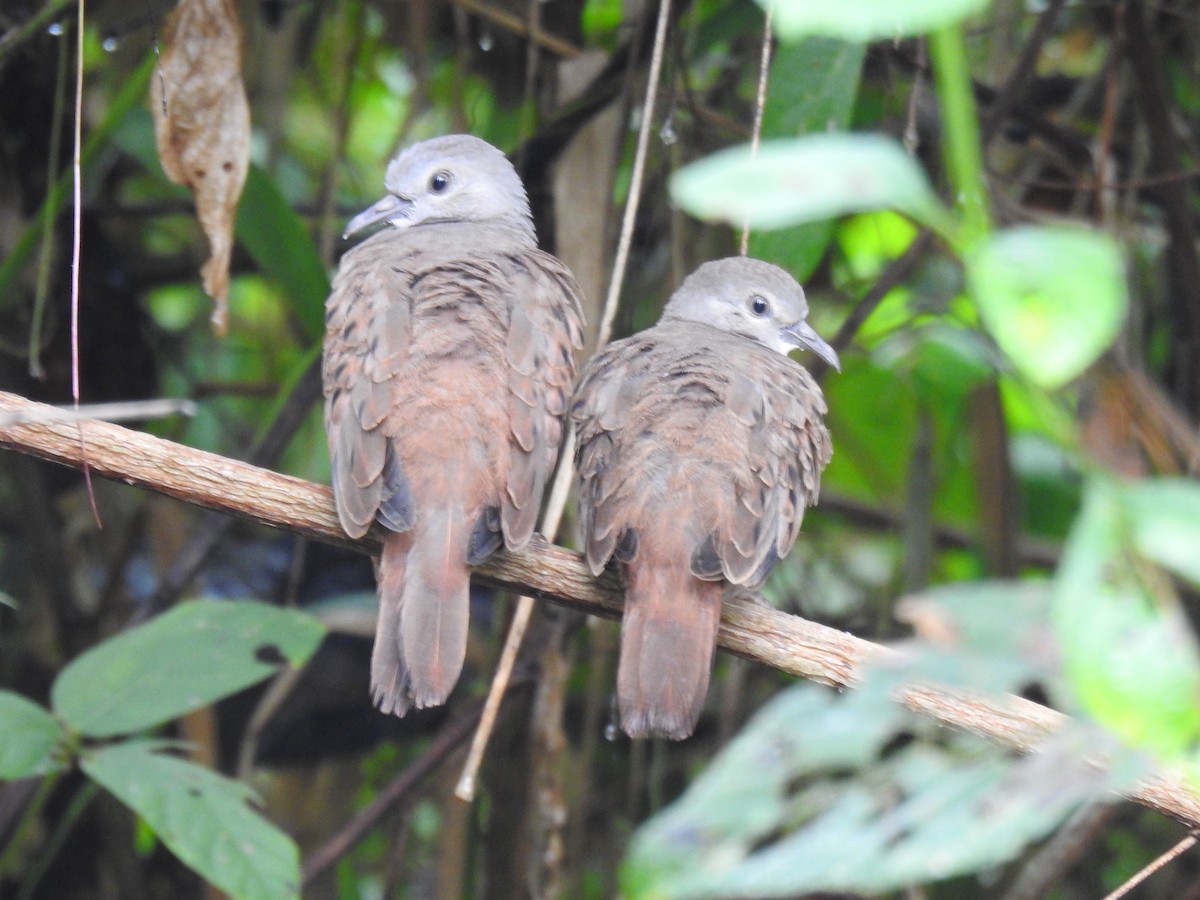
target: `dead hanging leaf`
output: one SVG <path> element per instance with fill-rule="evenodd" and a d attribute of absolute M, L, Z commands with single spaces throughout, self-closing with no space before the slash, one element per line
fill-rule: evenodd
<path fill-rule="evenodd" d="M 210 257 L 201 270 L 205 290 L 216 303 L 211 321 L 217 334 L 224 335 L 227 331 L 229 272 L 236 212 L 249 164 L 250 128 L 249 112 L 241 72 L 241 32 L 233 0 L 182 0 L 163 31 L 164 48 L 151 91 L 158 152 L 165 173 L 175 182 L 189 187 L 196 198 L 197 215 L 210 244 Z"/>

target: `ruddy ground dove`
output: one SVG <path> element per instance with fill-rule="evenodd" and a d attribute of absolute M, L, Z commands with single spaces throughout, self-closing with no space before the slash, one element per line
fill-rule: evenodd
<path fill-rule="evenodd" d="M 634 738 L 656 733 L 679 740 L 692 734 L 707 691 L 723 597 L 755 589 L 795 542 L 805 508 L 817 500 L 821 473 L 832 455 L 822 392 L 806 369 L 786 354 L 802 346 L 837 367 L 837 354 L 806 322 L 808 308 L 802 287 L 782 269 L 754 258 L 731 258 L 703 264 L 672 295 L 657 326 L 611 345 L 587 364 L 571 405 L 577 429 L 581 527 L 587 563 L 597 575 L 612 557 L 623 564 L 626 588 L 617 689 L 622 728 Z"/>
<path fill-rule="evenodd" d="M 385 197 L 348 222 L 347 236 L 381 222 L 385 228 L 344 255 L 327 302 L 323 369 L 326 425 L 338 517 L 349 536 L 362 537 L 375 521 L 384 526 L 382 552 L 377 573 L 380 608 L 372 661 L 372 695 L 382 711 L 402 715 L 410 708 L 443 704 L 459 677 L 467 644 L 469 571 L 502 545 L 520 549 L 532 535 L 546 482 L 555 463 L 575 369 L 574 350 L 582 345 L 582 314 L 576 281 L 561 261 L 538 249 L 525 187 L 502 152 L 479 138 L 456 134 L 420 142 L 399 154 L 387 167 Z"/>

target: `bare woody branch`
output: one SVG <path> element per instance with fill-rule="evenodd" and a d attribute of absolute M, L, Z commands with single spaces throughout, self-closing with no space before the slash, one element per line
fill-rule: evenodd
<path fill-rule="evenodd" d="M 86 462 L 94 473 L 175 497 L 183 501 L 370 554 L 380 550 L 377 534 L 352 542 L 339 528 L 329 488 L 103 422 L 85 419 L 77 422 L 49 421 L 51 408 L 0 391 L 0 446 L 78 469 Z M 733 600 L 724 605 L 718 643 L 723 649 L 787 673 L 826 685 L 853 687 L 867 658 L 890 652 L 886 648 L 834 629 L 745 600 Z M 592 579 L 579 554 L 535 538 L 528 548 L 518 553 L 500 552 L 475 572 L 486 583 L 609 618 L 619 617 L 622 603 L 619 587 L 611 575 Z M 898 699 L 910 709 L 946 724 L 981 735 L 1011 749 L 1028 751 L 1068 721 L 1062 713 L 1014 696 L 987 697 L 931 686 L 906 688 Z M 1158 774 L 1131 791 L 1129 798 L 1193 827 L 1200 827 L 1200 793 L 1172 774 Z M 39 421 L 15 424 L 7 414 Z"/>

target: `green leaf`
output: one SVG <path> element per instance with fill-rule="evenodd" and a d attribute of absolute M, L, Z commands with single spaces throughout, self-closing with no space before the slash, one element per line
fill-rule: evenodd
<path fill-rule="evenodd" d="M 0 748 L 0 779 L 14 779 L 46 774 L 62 768 L 62 763 L 54 758 L 53 751 L 63 739 L 62 730 L 52 715 L 42 707 L 15 693 L 0 691 Z"/>
<path fill-rule="evenodd" d="M 777 228 L 880 208 L 891 208 L 947 232 L 953 228 L 948 212 L 939 204 L 918 164 L 893 140 L 872 135 L 824 134 L 765 141 L 754 158 L 748 145 L 727 149 L 686 166 L 671 178 L 671 192 L 676 203 L 699 218 L 725 220 L 737 226 L 748 220 L 753 228 Z"/>
<path fill-rule="evenodd" d="M 1088 485 L 1082 510 L 1068 540 L 1055 582 L 1054 623 L 1061 644 L 1068 686 L 1086 711 L 1132 746 L 1175 761 L 1184 758 L 1200 738 L 1200 653 L 1181 610 L 1160 576 L 1156 578 L 1125 543 L 1127 525 L 1121 486 L 1096 478 Z"/>
<path fill-rule="evenodd" d="M 968 284 L 987 328 L 1007 355 L 1023 373 L 1045 387 L 1055 388 L 1075 377 L 1104 351 L 1116 337 L 1126 315 L 1126 288 L 1120 249 L 1109 235 L 1080 228 L 1027 226 L 1001 231 L 966 257 Z"/>
<path fill-rule="evenodd" d="M 287 203 L 273 181 L 255 164 L 249 170 L 237 214 L 236 233 L 239 240 L 254 259 L 261 271 L 276 281 L 291 300 L 295 313 L 309 339 L 319 339 L 324 330 L 324 304 L 330 290 L 330 284 L 312 238 L 297 215 Z"/>
<path fill-rule="evenodd" d="M 902 3 L 881 2 L 877 0 L 758 0 L 761 4 L 774 10 L 776 31 L 782 39 L 793 39 L 816 34 L 865 42 L 915 35 L 963 20 L 982 12 L 988 5 L 989 0 L 906 0 Z"/>
<path fill-rule="evenodd" d="M 52 692 L 52 708 L 73 728 L 92 737 L 108 737 L 153 727 L 253 684 L 275 673 L 283 662 L 295 666 L 307 660 L 323 636 L 323 626 L 307 614 L 254 602 L 188 601 L 148 623 L 102 643 L 73 661 L 55 681 Z"/>
<path fill-rule="evenodd" d="M 1095 751 L 1094 734 L 1070 730 L 1036 754 L 1016 758 L 969 736 L 938 731 L 900 712 L 880 686 L 842 696 L 810 685 L 798 685 L 782 693 L 763 709 L 676 802 L 642 825 L 634 837 L 621 876 L 626 897 L 787 897 L 827 890 L 877 894 L 1006 862 L 1059 825 L 1080 803 L 1110 789 L 1105 777 L 1084 762 L 1084 746 Z"/>
<path fill-rule="evenodd" d="M 1123 492 L 1124 505 L 1133 527 L 1133 539 L 1139 553 L 1200 586 L 1200 486 L 1191 480 L 1162 478 L 1144 481 L 1127 486 Z"/>
<path fill-rule="evenodd" d="M 84 757 L 81 766 L 86 773 L 137 813 L 176 856 L 214 885 L 239 900 L 271 900 L 299 896 L 299 852 L 293 840 L 246 805 L 253 795 L 246 786 L 183 760 L 153 751 L 156 746 L 136 741 L 106 748 Z"/>
<path fill-rule="evenodd" d="M 1048 581 L 1029 579 L 1018 581 L 955 582 L 903 598 L 897 606 L 896 618 L 911 623 L 921 639 L 918 652 L 909 654 L 900 661 L 881 664 L 873 677 L 909 683 L 939 683 L 995 694 L 1018 691 L 1032 683 L 1052 684 L 1060 673 L 1050 620 L 1052 589 Z"/>

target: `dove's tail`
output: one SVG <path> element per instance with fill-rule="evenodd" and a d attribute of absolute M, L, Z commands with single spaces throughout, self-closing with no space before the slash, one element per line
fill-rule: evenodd
<path fill-rule="evenodd" d="M 632 738 L 656 734 L 679 740 L 691 735 L 702 710 L 708 687 L 717 634 L 724 582 L 699 580 L 680 564 L 657 564 L 648 558 L 631 563 L 627 569 L 626 605 L 623 618 L 618 677 L 618 696 L 622 727 Z"/>
<path fill-rule="evenodd" d="M 421 708 L 443 704 L 458 681 L 465 655 L 469 615 L 468 531 L 463 513 L 444 509 L 422 509 L 411 531 L 385 535 L 378 576 L 380 609 L 372 660 L 371 683 L 374 702 L 384 712 L 402 716 L 413 706 Z"/>

